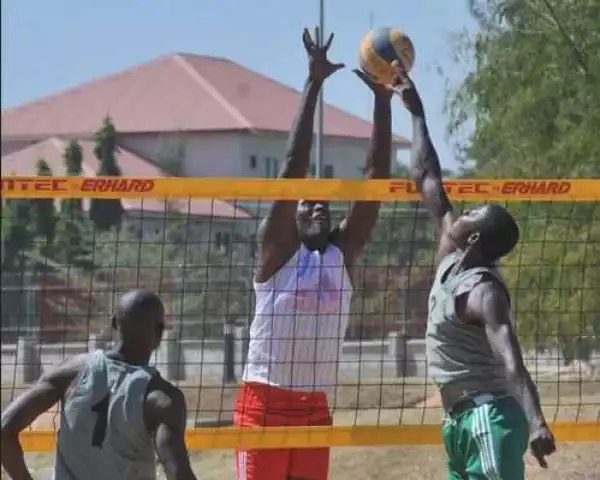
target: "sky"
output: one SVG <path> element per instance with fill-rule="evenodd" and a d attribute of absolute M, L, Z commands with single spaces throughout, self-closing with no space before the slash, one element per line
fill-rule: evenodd
<path fill-rule="evenodd" d="M 1 108 L 9 108 L 170 53 L 179 52 L 225 57 L 300 90 L 307 72 L 306 54 L 301 43 L 302 29 L 318 24 L 319 4 L 318 0 L 60 0 L 2 0 L 1 23 Z M 372 94 L 350 70 L 357 66 L 359 40 L 373 26 L 391 26 L 404 30 L 415 43 L 416 57 L 412 77 L 423 98 L 433 139 L 444 167 L 456 168 L 451 143 L 446 134 L 447 117 L 443 111 L 447 81 L 457 83 L 468 67 L 456 65 L 453 60 L 452 35 L 464 29 L 473 30 L 474 24 L 467 12 L 465 0 L 423 0 L 415 1 L 381 0 L 325 0 L 325 31 L 336 35 L 330 51 L 330 59 L 335 62 L 344 62 L 348 68 L 332 76 L 325 85 L 325 101 L 368 119 L 372 111 Z M 395 102 L 393 112 L 394 133 L 410 137 L 410 118 L 400 103 Z M 407 161 L 407 153 L 402 153 L 399 160 Z"/>

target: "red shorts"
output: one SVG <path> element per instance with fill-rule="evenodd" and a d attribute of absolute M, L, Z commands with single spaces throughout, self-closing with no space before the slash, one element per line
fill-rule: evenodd
<path fill-rule="evenodd" d="M 325 393 L 311 393 L 286 390 L 264 384 L 248 382 L 243 384 L 239 393 L 235 409 L 234 424 L 241 427 L 284 426 L 332 426 L 333 422 Z M 316 448 L 312 449 L 261 449 L 236 452 L 236 480 L 286 480 L 291 477 L 306 480 L 327 480 L 329 468 L 329 448 Z"/>

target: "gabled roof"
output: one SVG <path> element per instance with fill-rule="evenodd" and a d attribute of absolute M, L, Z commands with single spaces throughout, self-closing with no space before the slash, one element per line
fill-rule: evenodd
<path fill-rule="evenodd" d="M 1 169 L 2 175 L 25 175 L 30 176 L 36 173 L 38 160 L 43 159 L 47 162 L 54 176 L 66 175 L 64 158 L 63 157 L 67 142 L 59 138 L 53 137 L 40 142 L 2 157 L 1 162 Z M 179 209 L 182 213 L 203 216 L 246 219 L 251 217 L 245 210 L 234 206 L 227 202 L 216 199 L 193 199 L 189 201 L 170 201 L 169 208 Z M 118 147 L 117 156 L 117 162 L 124 177 L 160 177 L 168 175 L 155 164 L 122 147 Z M 82 140 L 78 141 L 82 151 L 82 176 L 91 177 L 95 176 L 99 167 L 99 163 L 93 152 L 94 148 L 93 142 Z M 165 212 L 166 203 L 158 199 L 123 199 L 122 203 L 126 211 Z"/>
<path fill-rule="evenodd" d="M 187 54 L 175 54 L 157 59 L 126 70 L 17 107 L 2 111 L 2 136 L 6 138 L 46 138 L 52 136 L 87 136 L 97 129 L 106 115 L 110 115 L 120 133 L 136 133 L 184 131 L 260 131 L 287 132 L 292 124 L 300 101 L 300 92 L 227 59 Z M 327 104 L 324 110 L 324 134 L 330 136 L 365 139 L 371 136 L 371 123 Z M 408 146 L 408 140 L 395 135 L 394 142 L 399 146 Z"/>

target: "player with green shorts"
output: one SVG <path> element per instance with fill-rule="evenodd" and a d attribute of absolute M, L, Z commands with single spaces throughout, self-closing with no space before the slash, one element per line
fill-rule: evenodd
<path fill-rule="evenodd" d="M 448 458 L 448 479 L 524 480 L 525 476 L 524 456 L 528 444 L 542 467 L 547 467 L 544 457 L 556 451 L 554 439 L 541 411 L 538 392 L 524 364 L 519 344 L 514 332 L 509 294 L 496 268 L 497 261 L 512 251 L 519 241 L 519 228 L 510 213 L 499 205 L 485 204 L 459 215 L 455 213 L 443 186 L 439 159 L 429 136 L 422 102 L 413 84 L 401 67 L 396 66 L 401 83 L 395 88 L 412 117 L 413 139 L 411 155 L 411 173 L 426 206 L 435 220 L 438 235 L 437 270 L 429 299 L 429 313 L 426 343 L 429 375 L 439 387 L 446 416 L 443 427 L 443 439 Z"/>

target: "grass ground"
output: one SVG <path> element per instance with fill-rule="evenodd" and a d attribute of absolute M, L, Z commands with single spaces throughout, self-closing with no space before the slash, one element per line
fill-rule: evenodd
<path fill-rule="evenodd" d="M 432 388 L 419 379 L 394 379 L 384 383 L 340 386 L 332 397 L 336 424 L 402 424 L 437 423 L 442 417 Z M 414 480 L 444 479 L 444 453 L 442 447 L 410 447 L 370 448 L 355 447 L 333 449 L 330 479 L 357 480 L 399 479 Z M 600 381 L 546 378 L 537 381 L 548 420 L 600 421 Z M 600 444 L 561 444 L 557 453 L 550 460 L 550 467 L 547 472 L 536 466 L 532 459 L 528 459 L 528 479 L 575 480 L 600 480 Z M 211 419 L 230 416 L 236 390 L 236 386 L 204 385 L 201 391 L 197 385 L 181 385 L 186 395 L 192 424 L 196 418 Z M 203 451 L 191 453 L 194 469 L 202 480 L 226 480 L 234 478 L 234 459 L 232 451 Z M 45 480 L 51 478 L 52 455 L 27 453 L 27 460 L 35 479 Z M 37 423 L 38 428 L 50 428 L 57 423 L 56 413 L 50 413 Z M 2 388 L 2 407 L 12 398 L 12 388 Z M 2 479 L 7 478 L 3 472 Z"/>

